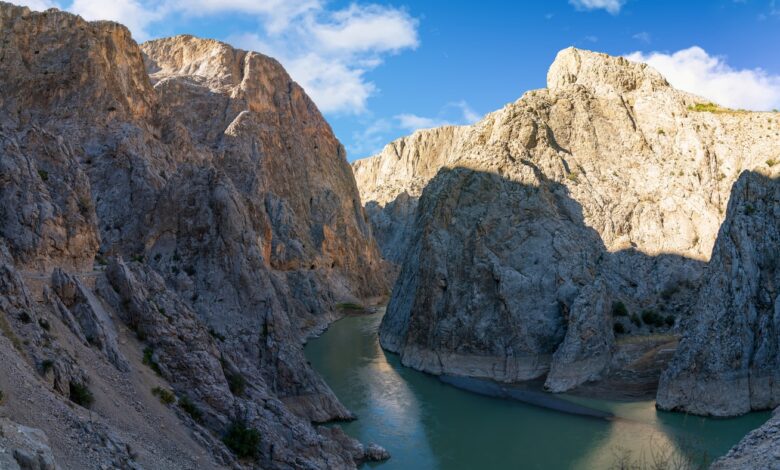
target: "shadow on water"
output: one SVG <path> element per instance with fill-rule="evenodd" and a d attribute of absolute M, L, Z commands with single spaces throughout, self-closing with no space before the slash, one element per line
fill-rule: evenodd
<path fill-rule="evenodd" d="M 356 421 L 342 425 L 347 433 L 365 442 L 375 442 L 387 448 L 393 457 L 385 463 L 371 465 L 382 470 L 478 469 L 594 469 L 609 468 L 621 448 L 640 453 L 644 444 L 658 441 L 677 445 L 699 437 L 710 456 L 722 455 L 746 433 L 763 422 L 769 415 L 751 415 L 733 420 L 716 420 L 657 412 L 652 401 L 625 403 L 564 396 L 567 402 L 608 415 L 616 415 L 615 419 L 594 418 L 550 410 L 518 401 L 481 395 L 456 388 L 432 376 L 402 366 L 397 355 L 387 353 L 379 347 L 377 332 L 382 312 L 375 315 L 348 317 L 333 324 L 326 334 L 306 345 L 306 355 L 346 406 L 359 417 Z"/>

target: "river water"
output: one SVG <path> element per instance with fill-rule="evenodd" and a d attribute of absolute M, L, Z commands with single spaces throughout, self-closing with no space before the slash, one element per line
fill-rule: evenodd
<path fill-rule="evenodd" d="M 769 413 L 755 413 L 729 420 L 709 419 L 657 411 L 652 401 L 626 402 L 586 399 L 564 396 L 560 398 L 616 415 L 612 420 L 567 414 L 515 401 L 474 394 L 443 383 L 438 378 L 401 366 L 398 356 L 383 351 L 379 345 L 377 332 L 383 311 L 373 315 L 347 317 L 333 324 L 321 337 L 311 340 L 305 349 L 307 358 L 322 375 L 342 402 L 358 416 L 358 420 L 342 425 L 346 432 L 364 442 L 374 442 L 389 450 L 393 457 L 385 463 L 371 465 L 381 470 L 402 470 L 583 469 L 609 469 L 623 461 L 642 462 L 644 467 L 667 458 L 688 460 L 694 463 L 722 456 L 749 431 L 759 426 L 769 418 Z"/>

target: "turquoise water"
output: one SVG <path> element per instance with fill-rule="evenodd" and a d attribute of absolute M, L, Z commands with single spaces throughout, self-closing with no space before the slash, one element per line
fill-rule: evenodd
<path fill-rule="evenodd" d="M 358 420 L 342 425 L 346 432 L 364 442 L 375 442 L 389 450 L 393 458 L 382 464 L 370 464 L 380 470 L 480 469 L 607 469 L 627 457 L 633 462 L 642 461 L 646 464 L 661 460 L 668 454 L 698 462 L 705 453 L 710 458 L 722 456 L 749 431 L 759 426 L 769 418 L 769 413 L 756 413 L 729 420 L 708 419 L 656 411 L 652 400 L 632 403 L 564 397 L 573 401 L 613 413 L 617 418 L 611 421 L 572 415 L 536 407 L 516 401 L 487 397 L 460 390 L 441 382 L 435 377 L 401 366 L 398 356 L 382 351 L 376 334 L 382 314 L 348 317 L 335 323 L 322 337 L 310 341 L 305 350 L 308 358 L 325 379 L 343 403 L 358 416 Z"/>

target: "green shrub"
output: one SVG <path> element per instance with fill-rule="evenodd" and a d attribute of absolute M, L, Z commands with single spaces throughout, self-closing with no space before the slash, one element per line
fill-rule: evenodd
<path fill-rule="evenodd" d="M 778 160 L 773 159 L 769 158 L 771 159 L 766 160 L 766 164 L 770 167 L 772 167 L 778 163 Z"/>
<path fill-rule="evenodd" d="M 630 315 L 630 320 L 635 326 L 640 327 L 641 325 L 641 321 L 639 317 L 635 313 Z"/>
<path fill-rule="evenodd" d="M 131 261 L 142 263 L 144 262 L 144 256 L 141 254 L 136 254 L 131 257 Z"/>
<path fill-rule="evenodd" d="M 44 375 L 46 374 L 53 368 L 54 364 L 53 360 L 47 359 L 42 361 L 40 365 L 42 372 Z"/>
<path fill-rule="evenodd" d="M 625 328 L 623 324 L 619 322 L 615 322 L 613 326 L 614 333 L 619 334 L 623 334 L 626 332 Z"/>
<path fill-rule="evenodd" d="M 628 316 L 629 313 L 627 308 L 623 302 L 621 301 L 616 301 L 618 302 L 613 302 L 612 307 L 612 312 L 613 316 L 624 317 L 624 316 Z"/>
<path fill-rule="evenodd" d="M 224 342 L 226 338 L 225 337 L 225 336 L 217 332 L 212 328 L 209 329 L 209 334 L 216 339 L 222 342 Z"/>
<path fill-rule="evenodd" d="M 643 311 L 641 317 L 644 324 L 659 327 L 663 326 L 665 323 L 665 318 L 657 313 L 656 311 L 649 309 Z"/>
<path fill-rule="evenodd" d="M 38 322 L 39 326 L 46 331 L 50 331 L 51 326 L 47 319 L 39 319 Z"/>
<path fill-rule="evenodd" d="M 71 381 L 69 385 L 69 397 L 71 401 L 85 408 L 89 408 L 94 401 L 94 397 L 86 384 Z"/>
<path fill-rule="evenodd" d="M 184 395 L 185 396 L 180 397 L 178 403 L 182 410 L 189 414 L 193 420 L 197 422 L 201 422 L 202 418 L 202 413 L 198 407 L 190 400 L 188 396 Z"/>
<path fill-rule="evenodd" d="M 246 386 L 246 381 L 244 377 L 239 373 L 227 373 L 226 376 L 230 390 L 235 396 L 240 396 L 244 393 Z"/>
<path fill-rule="evenodd" d="M 366 308 L 362 305 L 357 303 L 347 302 L 343 302 L 345 303 L 339 303 L 335 306 L 339 309 L 344 310 L 361 311 L 365 309 Z"/>
<path fill-rule="evenodd" d="M 4 401 L 4 393 L 1 389 L 0 391 L 0 405 L 2 405 Z"/>
<path fill-rule="evenodd" d="M 245 423 L 238 421 L 234 421 L 223 438 L 225 445 L 229 448 L 240 458 L 256 458 L 261 437 L 258 430 L 246 427 Z"/>
<path fill-rule="evenodd" d="M 150 367 L 157 375 L 161 375 L 161 370 L 158 363 L 154 359 L 154 350 L 150 347 L 146 347 L 143 352 L 143 358 L 142 363 Z"/>
<path fill-rule="evenodd" d="M 152 394 L 158 397 L 163 404 L 169 405 L 175 402 L 175 395 L 170 391 L 166 389 L 159 387 L 154 387 L 152 390 Z"/>
<path fill-rule="evenodd" d="M 675 323 L 675 319 L 673 315 L 667 315 L 664 320 L 666 325 L 670 327 L 674 326 Z"/>
<path fill-rule="evenodd" d="M 32 318 L 31 317 L 28 313 L 23 311 L 19 314 L 18 319 L 23 323 L 28 324 L 32 322 Z"/>
<path fill-rule="evenodd" d="M 698 103 L 694 105 L 687 108 L 690 111 L 699 112 L 722 113 L 740 113 L 745 111 L 726 108 L 720 106 L 714 103 L 710 102 L 711 103 Z"/>
<path fill-rule="evenodd" d="M 45 182 L 48 181 L 49 177 L 49 175 L 47 171 L 43 170 L 38 170 L 39 178 L 40 176 L 41 180 Z"/>

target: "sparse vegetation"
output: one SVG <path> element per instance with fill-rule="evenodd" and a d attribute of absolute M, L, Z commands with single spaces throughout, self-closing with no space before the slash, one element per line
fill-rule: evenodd
<path fill-rule="evenodd" d="M 39 326 L 46 331 L 50 331 L 51 326 L 47 319 L 39 319 L 38 322 Z"/>
<path fill-rule="evenodd" d="M 630 315 L 630 320 L 635 326 L 640 327 L 641 327 L 641 321 L 639 317 L 636 313 L 634 313 Z"/>
<path fill-rule="evenodd" d="M 141 254 L 136 254 L 131 257 L 131 261 L 142 263 L 144 262 L 144 256 Z"/>
<path fill-rule="evenodd" d="M 651 438 L 649 446 L 636 455 L 627 449 L 621 448 L 616 449 L 614 453 L 614 463 L 608 468 L 612 470 L 703 470 L 709 467 L 711 460 L 706 452 L 699 450 L 698 446 L 694 446 L 684 442 L 677 445 Z"/>
<path fill-rule="evenodd" d="M 659 129 L 658 128 L 657 133 L 659 136 L 663 136 L 665 135 L 665 131 L 663 129 Z"/>
<path fill-rule="evenodd" d="M 226 376 L 230 390 L 235 396 L 239 396 L 243 395 L 246 387 L 246 379 L 239 373 L 227 373 Z"/>
<path fill-rule="evenodd" d="M 71 401 L 85 408 L 89 408 L 94 401 L 94 397 L 86 384 L 71 381 L 69 385 L 69 397 Z"/>
<path fill-rule="evenodd" d="M 164 404 L 169 405 L 175 402 L 175 395 L 170 391 L 166 389 L 159 387 L 154 387 L 152 390 L 152 394 L 158 397 L 160 401 Z"/>
<path fill-rule="evenodd" d="M 92 200 L 88 197 L 84 196 L 79 198 L 78 203 L 79 212 L 86 217 L 91 211 L 93 207 Z"/>
<path fill-rule="evenodd" d="M 4 402 L 4 393 L 1 389 L 0 391 L 0 404 L 1 406 Z"/>
<path fill-rule="evenodd" d="M 579 173 L 576 171 L 572 171 L 567 174 L 566 178 L 570 181 L 576 184 L 577 183 L 579 182 Z"/>
<path fill-rule="evenodd" d="M 248 428 L 244 422 L 240 421 L 234 421 L 223 438 L 225 445 L 229 448 L 240 458 L 256 458 L 261 437 L 260 434 L 256 429 Z"/>
<path fill-rule="evenodd" d="M 778 160 L 771 158 L 767 160 L 766 161 L 767 166 L 771 167 L 775 166 L 778 162 Z"/>
<path fill-rule="evenodd" d="M 100 255 L 96 255 L 95 260 L 99 266 L 104 266 L 108 265 L 108 261 L 107 260 L 104 256 Z"/>
<path fill-rule="evenodd" d="M 143 358 L 142 363 L 150 367 L 157 375 L 161 375 L 161 370 L 158 363 L 154 360 L 154 349 L 150 347 L 146 347 L 143 352 Z"/>
<path fill-rule="evenodd" d="M 39 178 L 40 176 L 41 180 L 45 182 L 48 181 L 49 177 L 48 172 L 44 170 L 38 170 Z"/>
<path fill-rule="evenodd" d="M 6 336 L 11 342 L 14 347 L 17 351 L 22 352 L 22 345 L 19 339 L 11 328 L 5 316 L 0 313 L 0 330 L 4 336 Z"/>
<path fill-rule="evenodd" d="M 617 301 L 612 303 L 612 312 L 613 316 L 622 317 L 628 316 L 629 314 L 628 310 L 625 304 L 621 301 Z"/>
<path fill-rule="evenodd" d="M 756 210 L 755 207 L 749 204 L 745 206 L 745 213 L 746 215 L 750 215 L 754 214 Z"/>
<path fill-rule="evenodd" d="M 347 302 L 343 302 L 345 303 L 339 303 L 335 306 L 340 310 L 353 311 L 361 311 L 365 309 L 366 308 L 362 305 L 357 303 Z"/>
<path fill-rule="evenodd" d="M 209 328 L 209 333 L 212 337 L 221 342 L 224 342 L 226 338 L 225 337 L 225 336 L 219 333 L 215 330 L 213 328 Z"/>
<path fill-rule="evenodd" d="M 201 422 L 202 418 L 202 413 L 198 407 L 192 402 L 188 396 L 185 395 L 180 397 L 178 403 L 179 407 L 189 415 L 193 420 L 197 422 Z"/>
<path fill-rule="evenodd" d="M 641 317 L 643 323 L 649 326 L 662 327 L 665 323 L 665 318 L 657 313 L 655 310 L 649 309 L 642 312 Z"/>
<path fill-rule="evenodd" d="M 722 113 L 743 113 L 747 111 L 742 110 L 738 110 L 727 108 L 722 107 L 714 103 L 710 102 L 708 103 L 698 103 L 687 108 L 689 111 L 700 112 L 706 112 L 719 114 Z"/>
<path fill-rule="evenodd" d="M 41 361 L 40 367 L 43 375 L 45 375 L 53 368 L 54 364 L 53 360 L 48 359 Z"/>
<path fill-rule="evenodd" d="M 624 326 L 621 322 L 615 322 L 613 326 L 614 333 L 619 334 L 623 334 L 627 331 L 626 330 Z"/>

